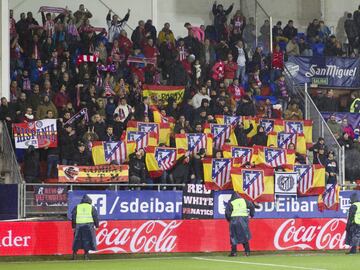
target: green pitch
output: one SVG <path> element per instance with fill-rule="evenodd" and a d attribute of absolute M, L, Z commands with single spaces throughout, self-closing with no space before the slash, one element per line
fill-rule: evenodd
<path fill-rule="evenodd" d="M 159 270 L 189 270 L 193 269 L 206 270 L 214 269 L 219 270 L 237 269 L 258 270 L 284 269 L 295 270 L 335 270 L 340 269 L 349 270 L 354 269 L 360 270 L 360 254 L 350 256 L 339 253 L 303 253 L 299 253 L 272 255 L 256 255 L 249 257 L 245 257 L 241 256 L 233 258 L 222 255 L 215 254 L 179 256 L 175 254 L 172 256 L 157 256 L 151 255 L 144 257 L 110 259 L 107 257 L 95 256 L 91 261 L 83 261 L 82 257 L 80 254 L 77 261 L 65 260 L 69 257 L 62 257 L 61 260 L 39 261 L 5 262 L 0 262 L 0 269 L 9 270 L 107 270 L 146 270 L 150 269 Z"/>

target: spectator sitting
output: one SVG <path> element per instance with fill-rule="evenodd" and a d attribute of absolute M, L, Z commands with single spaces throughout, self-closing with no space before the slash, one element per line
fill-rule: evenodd
<path fill-rule="evenodd" d="M 312 54 L 315 56 L 323 56 L 324 54 L 325 47 L 324 43 L 321 40 L 319 36 L 315 36 L 317 37 L 314 37 L 314 42 L 312 44 Z"/>
<path fill-rule="evenodd" d="M 294 150 L 295 152 L 295 163 L 300 164 L 306 164 L 306 158 L 302 155 L 300 153 L 296 152 L 296 146 L 294 143 L 291 143 L 289 144 L 287 149 L 292 150 Z"/>
<path fill-rule="evenodd" d="M 331 33 L 331 32 L 328 26 L 325 25 L 324 21 L 320 20 L 322 21 L 319 21 L 319 34 L 321 39 L 325 41 L 326 40 L 327 40 Z"/>
<path fill-rule="evenodd" d="M 301 36 L 298 43 L 300 55 L 303 56 L 312 56 L 313 54 L 313 52 L 310 45 L 306 43 L 305 39 L 302 37 Z"/>
<path fill-rule="evenodd" d="M 291 39 L 288 43 L 286 47 L 286 52 L 288 56 L 299 56 L 300 54 L 300 50 L 298 45 L 297 42 L 296 38 L 295 37 Z"/>
<path fill-rule="evenodd" d="M 207 99 L 209 101 L 211 100 L 210 96 L 207 95 L 207 91 L 205 86 L 202 86 L 198 93 L 193 96 L 192 101 L 192 105 L 194 109 L 198 109 L 201 106 L 203 99 Z"/>
<path fill-rule="evenodd" d="M 341 124 L 342 132 L 343 132 L 347 133 L 350 139 L 352 140 L 356 137 L 355 136 L 354 130 L 351 124 L 347 122 L 349 121 L 345 118 L 346 119 L 343 119 Z"/>
<path fill-rule="evenodd" d="M 343 132 L 342 136 L 338 141 L 340 145 L 340 146 L 344 146 L 345 148 L 345 150 L 351 150 L 353 147 L 353 140 L 349 137 L 348 133 L 344 132 Z"/>
<path fill-rule="evenodd" d="M 303 120 L 303 114 L 299 107 L 297 103 L 293 102 L 289 104 L 288 108 L 285 112 L 284 114 L 284 118 L 287 120 Z"/>

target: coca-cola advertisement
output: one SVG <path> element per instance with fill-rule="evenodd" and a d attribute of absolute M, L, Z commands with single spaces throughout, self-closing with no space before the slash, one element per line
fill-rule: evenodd
<path fill-rule="evenodd" d="M 98 247 L 97 253 L 142 253 L 165 252 L 207 252 L 230 251 L 228 224 L 226 220 L 155 220 L 111 221 L 102 221 L 96 232 Z M 253 237 L 249 243 L 253 251 L 297 250 L 324 250 L 345 249 L 345 231 L 346 219 L 335 219 L 251 219 L 250 228 Z M 70 222 L 53 221 L 55 222 L 0 222 L 0 256 L 49 255 L 71 254 L 73 235 Z"/>

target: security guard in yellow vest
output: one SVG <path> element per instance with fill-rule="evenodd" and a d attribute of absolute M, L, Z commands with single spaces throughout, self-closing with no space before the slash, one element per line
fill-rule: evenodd
<path fill-rule="evenodd" d="M 357 249 L 360 245 L 360 204 L 357 193 L 353 193 L 350 198 L 351 206 L 349 210 L 348 218 L 346 228 L 346 239 L 345 243 L 350 246 L 351 246 L 351 248 L 348 254 L 355 254 Z"/>
<path fill-rule="evenodd" d="M 230 200 L 227 205 L 225 212 L 225 217 L 229 222 L 230 230 L 230 234 L 231 252 L 229 256 L 237 256 L 237 244 L 241 243 L 244 246 L 245 256 L 250 256 L 250 250 L 249 241 L 251 238 L 249 227 L 249 220 L 248 216 L 253 217 L 255 212 L 255 208 L 254 204 L 242 198 L 234 191 Z"/>
<path fill-rule="evenodd" d="M 98 215 L 95 207 L 92 206 L 92 202 L 88 195 L 84 195 L 80 204 L 75 207 L 72 212 L 72 228 L 75 229 L 74 234 L 73 250 L 73 254 L 72 259 L 75 260 L 77 252 L 80 248 L 84 250 L 84 257 L 87 261 L 89 258 L 89 250 L 96 250 L 96 241 L 95 228 L 99 227 Z"/>

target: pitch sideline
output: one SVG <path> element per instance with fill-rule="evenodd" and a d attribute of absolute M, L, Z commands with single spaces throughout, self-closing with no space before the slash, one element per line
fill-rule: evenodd
<path fill-rule="evenodd" d="M 226 260 L 218 259 L 214 259 L 198 257 L 192 257 L 193 259 L 198 260 L 208 261 L 219 262 L 230 263 L 241 264 L 252 265 L 268 267 L 275 267 L 291 269 L 311 270 L 326 270 L 328 269 L 318 268 L 311 268 L 298 266 L 284 265 L 275 264 L 265 263 L 248 262 L 240 261 Z"/>

